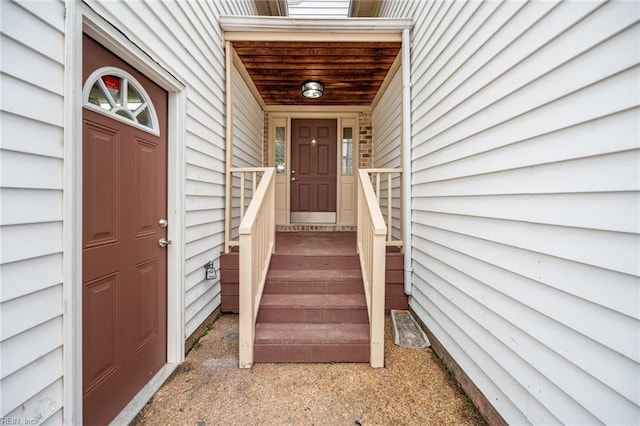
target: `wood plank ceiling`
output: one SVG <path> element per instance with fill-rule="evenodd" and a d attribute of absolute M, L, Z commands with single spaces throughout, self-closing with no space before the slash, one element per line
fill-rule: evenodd
<path fill-rule="evenodd" d="M 322 42 L 232 41 L 233 46 L 264 101 L 268 105 L 370 105 L 391 67 L 401 48 L 401 42 Z M 318 80 L 324 84 L 324 95 L 318 99 L 307 99 L 301 95 L 301 84 L 307 80 Z"/>

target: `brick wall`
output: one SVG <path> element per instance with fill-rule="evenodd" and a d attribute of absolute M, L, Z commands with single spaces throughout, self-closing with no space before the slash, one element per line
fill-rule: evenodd
<path fill-rule="evenodd" d="M 371 168 L 372 166 L 373 143 L 372 130 L 372 114 L 369 112 L 361 112 L 360 115 L 359 144 L 359 168 Z"/>
<path fill-rule="evenodd" d="M 264 114 L 264 119 L 263 142 L 263 158 L 262 163 L 263 167 L 268 166 L 269 162 L 269 117 L 267 111 Z"/>

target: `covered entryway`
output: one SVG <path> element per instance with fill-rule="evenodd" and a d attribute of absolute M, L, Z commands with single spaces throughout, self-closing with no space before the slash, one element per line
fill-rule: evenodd
<path fill-rule="evenodd" d="M 83 79 L 84 85 L 83 132 L 83 233 L 82 304 L 83 388 L 83 420 L 85 424 L 105 424 L 112 420 L 165 364 L 167 360 L 167 204 L 167 93 L 88 36 L 83 37 Z"/>
<path fill-rule="evenodd" d="M 292 119 L 292 139 L 291 192 L 291 223 L 335 223 L 336 219 L 337 151 L 336 141 L 337 121 L 333 119 Z"/>

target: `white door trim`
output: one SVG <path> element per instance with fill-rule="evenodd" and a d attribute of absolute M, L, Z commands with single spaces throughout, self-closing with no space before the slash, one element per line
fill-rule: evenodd
<path fill-rule="evenodd" d="M 82 143 L 82 72 L 82 40 L 83 32 L 91 36 L 168 92 L 168 181 L 168 238 L 174 242 L 168 247 L 167 280 L 167 364 L 174 364 L 184 361 L 184 194 L 184 143 L 186 108 L 186 97 L 185 86 L 135 45 L 119 31 L 82 2 L 69 1 L 65 3 L 66 9 L 65 34 L 65 62 L 64 183 L 64 283 L 63 287 L 64 327 L 64 401 L 63 420 L 65 425 L 73 425 L 82 423 L 82 204 Z"/>

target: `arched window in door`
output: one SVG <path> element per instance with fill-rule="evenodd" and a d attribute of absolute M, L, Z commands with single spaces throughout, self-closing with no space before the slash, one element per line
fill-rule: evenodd
<path fill-rule="evenodd" d="M 83 91 L 83 105 L 87 108 L 142 129 L 159 136 L 158 119 L 152 102 L 145 90 L 134 77 L 125 71 L 114 67 L 103 67 L 91 74 L 85 83 Z"/>

